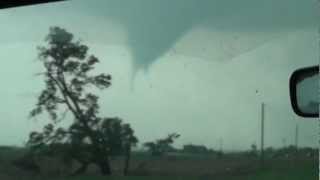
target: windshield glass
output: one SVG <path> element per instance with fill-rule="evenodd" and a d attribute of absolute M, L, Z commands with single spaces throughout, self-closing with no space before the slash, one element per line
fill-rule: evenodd
<path fill-rule="evenodd" d="M 224 179 L 315 179 L 318 175 L 318 154 L 317 121 L 298 117 L 291 108 L 289 93 L 289 77 L 295 69 L 318 64 L 319 51 L 318 24 L 318 2 L 311 0 L 272 0 L 266 1 L 244 0 L 240 1 L 218 0 L 137 0 L 133 1 L 117 0 L 76 0 L 0 10 L 1 33 L 0 42 L 1 117 L 0 126 L 0 177 L 10 180 L 23 172 L 25 176 L 54 178 L 74 174 L 80 177 L 112 175 L 121 180 L 124 173 L 129 180 L 135 176 L 155 177 L 166 176 L 159 179 L 196 179 L 200 177 Z"/>

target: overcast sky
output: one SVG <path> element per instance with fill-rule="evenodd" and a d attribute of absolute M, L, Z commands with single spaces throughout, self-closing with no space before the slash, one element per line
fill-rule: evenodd
<path fill-rule="evenodd" d="M 295 125 L 299 124 L 299 145 L 317 147 L 317 132 L 318 122 L 314 119 L 305 119 L 296 116 L 291 109 L 288 86 L 291 73 L 298 68 L 318 64 L 319 55 L 317 23 L 319 19 L 317 2 L 313 0 L 275 0 L 263 1 L 245 0 L 239 1 L 223 0 L 137 0 L 133 1 L 121 0 L 75 0 L 66 2 L 0 10 L 1 33 L 0 40 L 0 75 L 1 84 L 0 95 L 1 99 L 0 144 L 7 145 L 22 145 L 30 131 L 41 128 L 46 121 L 45 119 L 35 121 L 26 119 L 35 102 L 37 96 L 43 87 L 42 79 L 33 74 L 41 71 L 41 64 L 37 60 L 37 46 L 42 44 L 50 26 L 61 26 L 71 32 L 89 46 L 91 54 L 95 54 L 101 61 L 96 71 L 110 73 L 113 77 L 111 88 L 100 93 L 102 110 L 101 116 L 118 116 L 132 125 L 141 142 L 163 137 L 172 132 L 180 133 L 181 137 L 176 142 L 177 147 L 187 143 L 202 144 L 219 149 L 219 139 L 223 138 L 223 148 L 228 150 L 235 149 L 248 149 L 252 143 L 260 144 L 260 105 L 262 101 L 266 103 L 266 146 L 282 147 L 285 138 L 288 145 L 294 142 Z"/>

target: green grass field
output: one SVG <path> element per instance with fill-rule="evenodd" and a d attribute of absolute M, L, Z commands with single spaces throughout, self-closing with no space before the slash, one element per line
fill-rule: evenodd
<path fill-rule="evenodd" d="M 318 177 L 318 171 L 314 163 L 309 162 L 305 162 L 294 167 L 289 167 L 281 169 L 273 167 L 266 168 L 265 170 L 259 170 L 249 174 L 243 175 L 231 175 L 209 176 L 200 176 L 196 177 L 188 176 L 126 176 L 128 177 L 122 176 L 105 177 L 91 176 L 85 176 L 69 178 L 53 179 L 56 180 L 107 180 L 105 179 L 112 180 L 316 180 Z"/>
<path fill-rule="evenodd" d="M 166 176 L 160 176 L 136 177 L 97 177 L 87 176 L 71 178 L 67 178 L 59 179 L 60 180 L 107 180 L 105 179 L 112 180 L 207 180 L 205 179 L 210 180 L 210 179 L 215 180 L 265 180 L 316 180 L 318 176 L 317 175 L 316 173 L 309 173 L 311 172 L 300 170 L 302 171 L 275 172 L 271 171 L 257 172 L 256 174 L 245 176 L 246 177 L 241 176 L 237 177 L 238 176 L 230 177 L 192 177 L 178 176 L 174 177 Z"/>
<path fill-rule="evenodd" d="M 14 159 L 24 151 L 15 150 L 5 149 L 0 154 L 0 180 L 314 180 L 319 179 L 318 174 L 319 174 L 317 157 L 307 159 L 303 158 L 296 161 L 293 159 L 270 159 L 266 161 L 266 165 L 263 170 L 258 168 L 259 161 L 248 160 L 246 157 L 226 157 L 219 159 L 209 157 L 205 158 L 196 156 L 192 157 L 156 158 L 152 158 L 148 156 L 134 155 L 131 164 L 131 176 L 113 176 L 107 177 L 95 176 L 95 172 L 93 176 L 87 175 L 76 177 L 70 177 L 54 178 L 47 174 L 34 177 L 24 174 L 10 165 L 10 161 Z M 141 169 L 134 169 L 142 162 L 147 162 L 145 167 Z M 114 166 L 122 166 L 119 160 L 115 160 Z M 226 166 L 230 168 L 230 171 L 225 171 Z"/>
<path fill-rule="evenodd" d="M 40 179 L 43 180 L 101 180 L 107 180 L 105 179 L 112 180 L 211 180 L 209 179 L 216 180 L 316 180 L 318 177 L 318 171 L 313 167 L 307 166 L 305 167 L 299 167 L 301 168 L 283 170 L 269 169 L 258 171 L 245 175 L 231 175 L 209 176 L 151 176 L 113 176 L 109 177 L 93 176 L 83 176 L 66 178 L 68 177 L 62 178 L 45 178 L 41 177 L 37 178 L 30 178 L 24 177 L 18 178 L 22 180 Z M 18 179 L 13 177 L 12 180 Z M 5 180 L 11 180 L 10 178 Z"/>
<path fill-rule="evenodd" d="M 179 176 L 175 177 L 165 176 L 159 177 L 155 176 L 141 177 L 107 177 L 109 178 L 103 177 L 89 177 L 91 176 L 85 177 L 80 177 L 72 178 L 60 179 L 63 180 L 103 180 L 107 179 L 112 180 L 202 180 L 209 179 L 207 180 L 213 179 L 213 180 L 217 179 L 226 180 L 316 180 L 318 176 L 314 173 L 309 173 L 304 171 L 278 172 L 266 171 L 264 172 L 259 172 L 253 175 L 249 175 L 245 177 L 239 176 L 240 177 L 233 176 L 235 177 L 221 177 L 217 178 L 211 177 L 189 177 Z"/>

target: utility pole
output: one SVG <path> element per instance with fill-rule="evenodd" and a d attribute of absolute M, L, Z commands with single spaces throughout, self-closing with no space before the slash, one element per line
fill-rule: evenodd
<path fill-rule="evenodd" d="M 286 138 L 282 138 L 283 148 L 286 148 L 287 144 L 286 145 L 286 141 L 287 143 Z"/>
<path fill-rule="evenodd" d="M 295 134 L 295 146 L 298 151 L 298 143 L 299 129 L 298 124 L 296 125 Z"/>
<path fill-rule="evenodd" d="M 265 106 L 264 102 L 262 102 L 261 107 L 261 158 L 260 156 L 261 160 L 261 166 L 263 169 L 264 165 L 264 135 L 265 137 L 264 131 L 264 127 L 265 111 Z"/>
<path fill-rule="evenodd" d="M 221 154 L 223 151 L 223 139 L 221 138 L 219 140 L 220 150 Z"/>
<path fill-rule="evenodd" d="M 298 151 L 299 153 L 298 148 L 298 138 L 299 128 L 297 123 L 295 131 L 295 164 L 299 163 L 298 162 L 298 156 L 299 154 Z"/>
<path fill-rule="evenodd" d="M 218 154 L 218 158 L 221 158 L 223 155 L 223 140 L 221 136 L 218 141 L 219 141 L 219 147 L 220 149 Z"/>

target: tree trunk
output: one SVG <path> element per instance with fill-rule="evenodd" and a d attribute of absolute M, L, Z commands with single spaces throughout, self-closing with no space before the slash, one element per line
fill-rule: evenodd
<path fill-rule="evenodd" d="M 79 168 L 71 175 L 74 176 L 75 176 L 85 173 L 87 169 L 89 164 L 87 163 L 83 163 L 80 168 Z"/>
<path fill-rule="evenodd" d="M 100 168 L 100 170 L 102 174 L 103 175 L 107 176 L 112 174 L 111 172 L 110 163 L 109 165 L 109 160 L 106 158 L 104 158 L 100 160 L 97 164 Z"/>
<path fill-rule="evenodd" d="M 123 174 L 126 175 L 128 174 L 129 164 L 130 164 L 131 152 L 131 146 L 130 145 L 126 148 L 125 159 L 125 164 Z"/>

